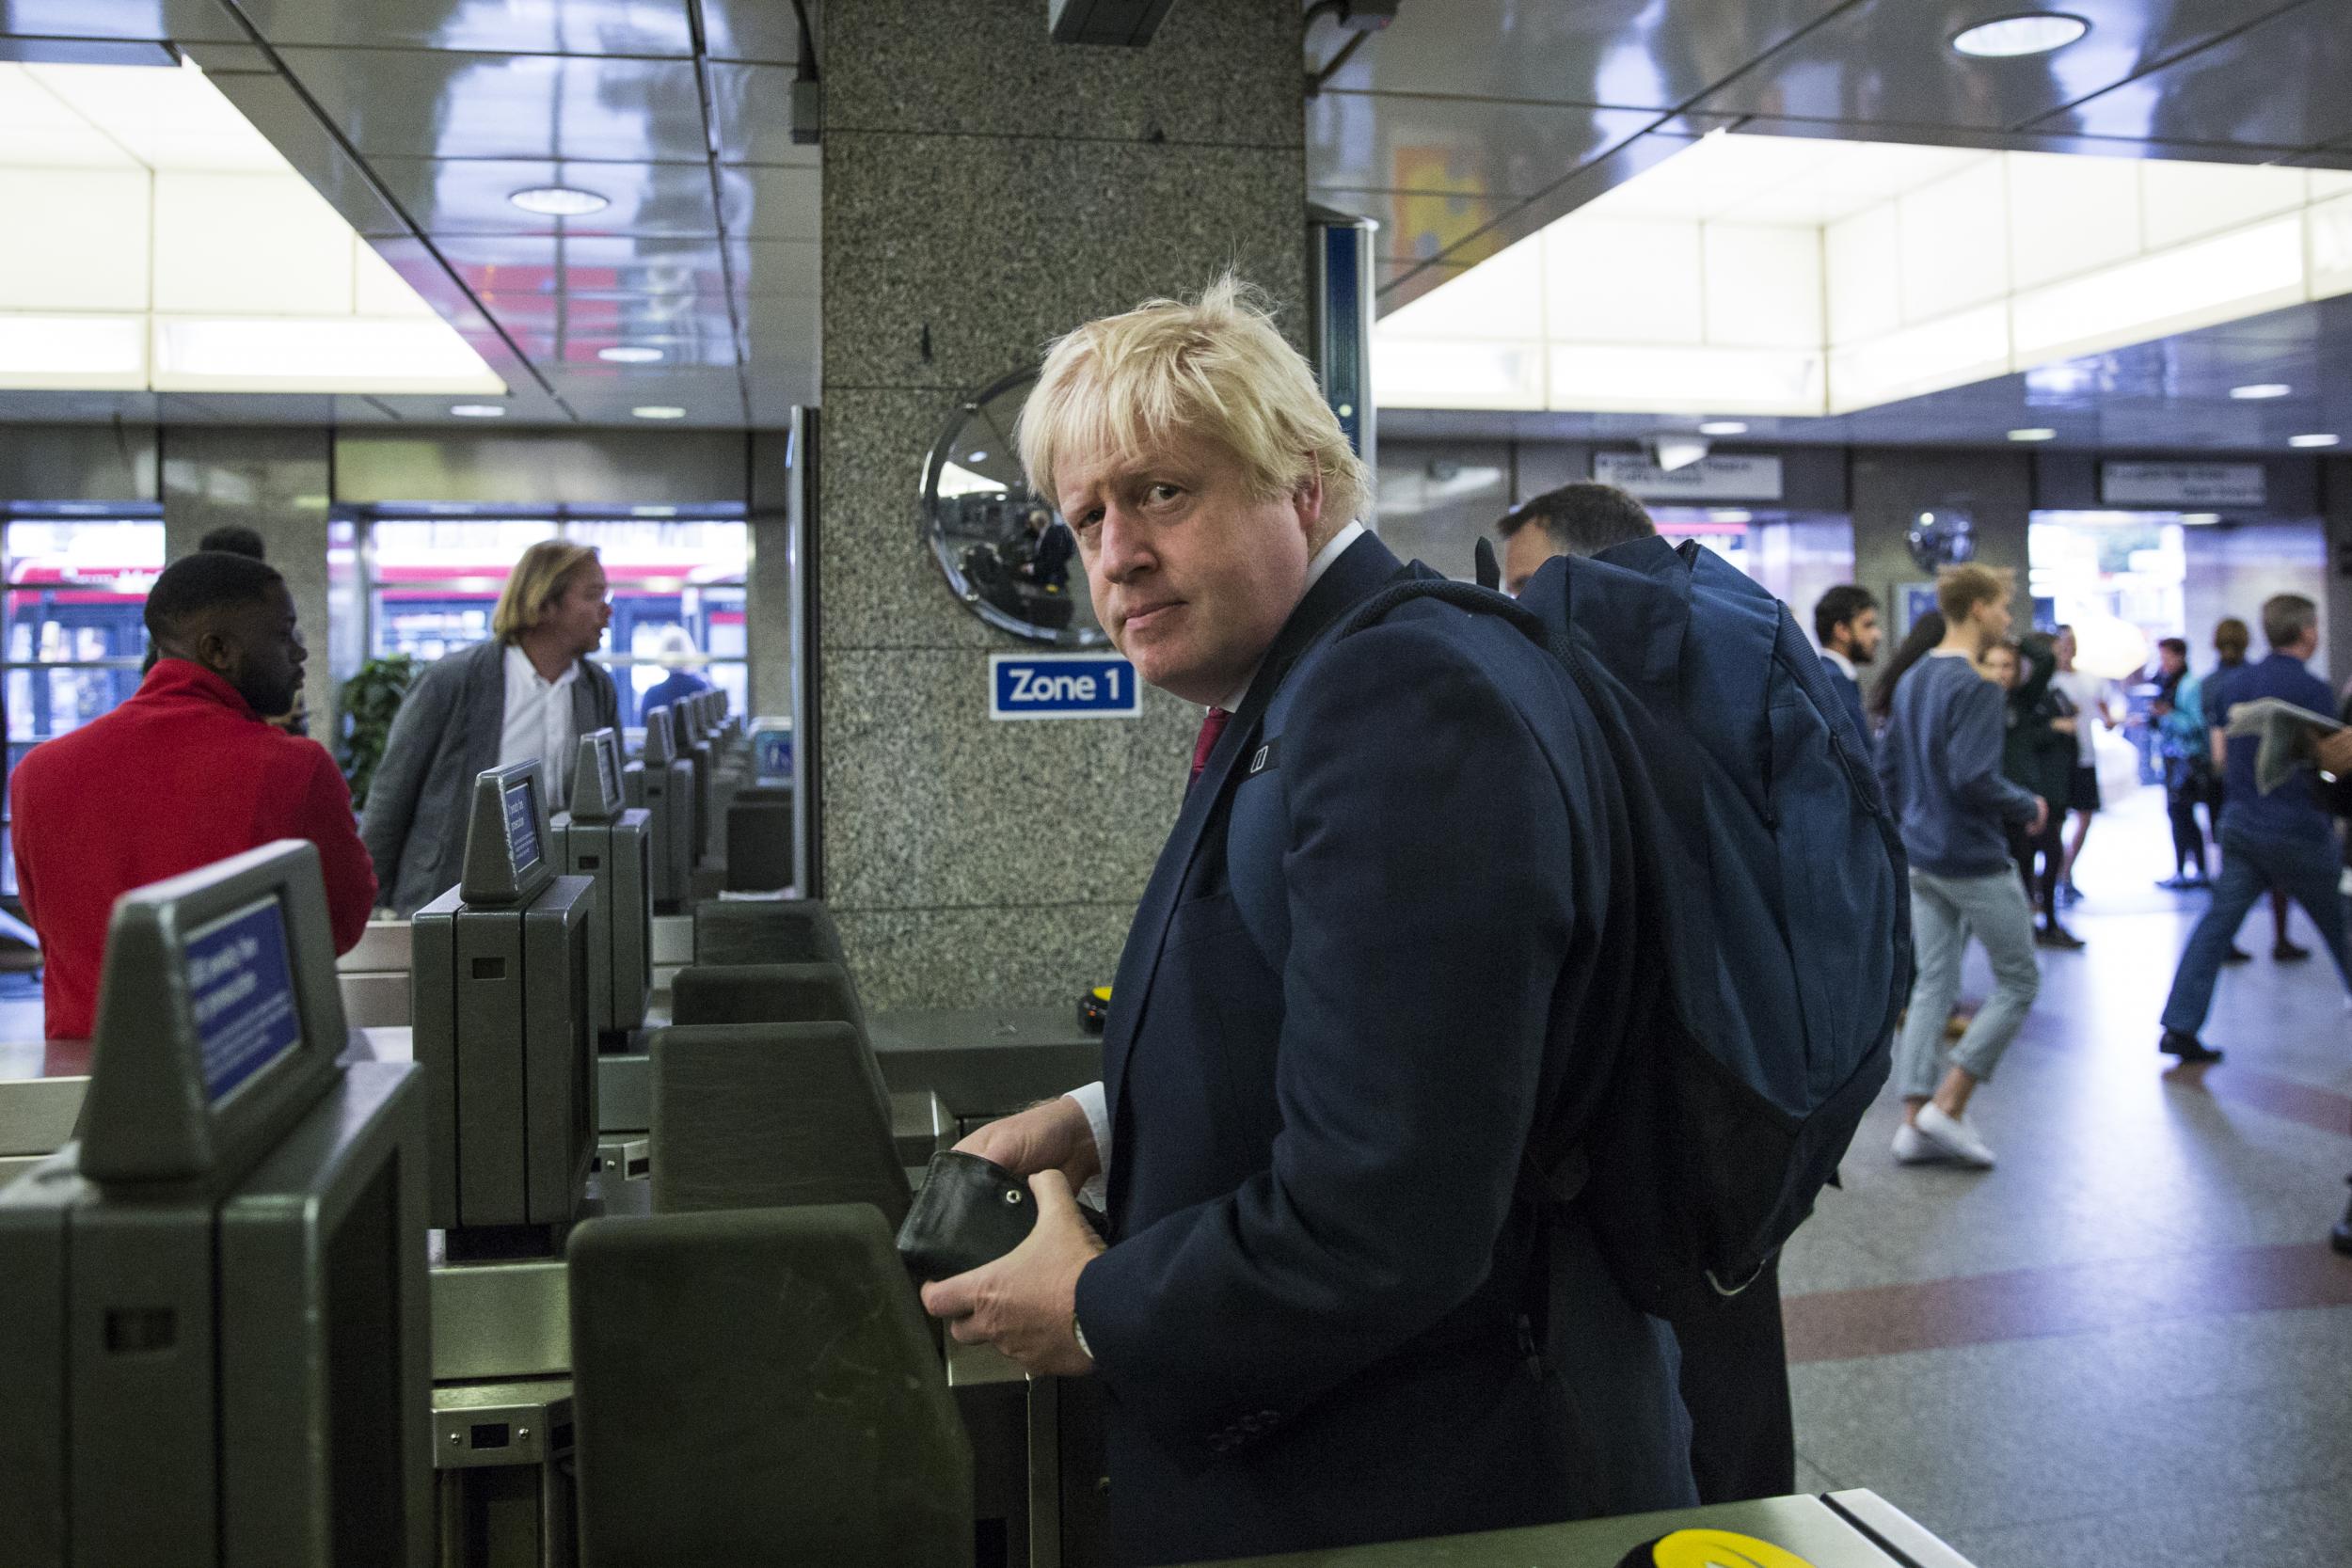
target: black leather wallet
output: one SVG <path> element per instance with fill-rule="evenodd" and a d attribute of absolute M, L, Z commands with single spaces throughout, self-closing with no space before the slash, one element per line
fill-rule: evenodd
<path fill-rule="evenodd" d="M 975 1154 L 947 1149 L 935 1154 L 896 1240 L 897 1250 L 911 1275 L 922 1282 L 942 1279 L 977 1268 L 1009 1253 L 1025 1241 L 1036 1223 L 1036 1204 L 1026 1181 L 996 1164 Z M 1106 1229 L 1101 1213 L 1080 1204 L 1080 1212 L 1100 1235 Z"/>

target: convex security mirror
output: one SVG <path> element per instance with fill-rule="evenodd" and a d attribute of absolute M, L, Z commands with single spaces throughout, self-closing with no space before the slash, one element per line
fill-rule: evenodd
<path fill-rule="evenodd" d="M 1096 622 L 1074 540 L 1051 502 L 1031 491 L 1020 465 L 1014 436 L 1020 411 L 1037 376 L 1024 370 L 957 404 L 926 463 L 921 494 L 925 535 L 951 590 L 961 603 L 990 624 L 1024 639 L 1063 648 L 1106 646 L 1108 639 Z"/>

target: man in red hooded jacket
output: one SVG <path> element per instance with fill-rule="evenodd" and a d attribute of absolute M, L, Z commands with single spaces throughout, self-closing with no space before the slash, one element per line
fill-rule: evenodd
<path fill-rule="evenodd" d="M 280 574 L 260 560 L 203 550 L 174 563 L 159 577 L 145 605 L 145 623 L 159 657 L 134 697 L 105 716 L 32 750 L 12 777 L 13 839 L 20 894 L 42 945 L 47 1036 L 78 1039 L 93 1033 L 97 991 L 111 909 L 120 894 L 282 838 L 306 838 L 319 847 L 337 951 L 347 951 L 361 936 L 376 890 L 372 862 L 357 833 L 347 785 L 328 752 L 316 741 L 289 736 L 262 720 L 292 707 L 307 657 L 292 599 Z"/>

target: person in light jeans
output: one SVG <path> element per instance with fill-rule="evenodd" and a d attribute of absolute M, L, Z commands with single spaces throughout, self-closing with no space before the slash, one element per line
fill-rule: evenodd
<path fill-rule="evenodd" d="M 1946 569 L 1937 585 L 1946 636 L 1899 681 L 1877 762 L 1880 781 L 1909 855 L 1916 976 L 1895 1054 L 1894 1075 L 1907 1113 L 1894 1138 L 1894 1154 L 1905 1164 L 1947 1160 L 1983 1169 L 1994 1164 L 1994 1152 L 1965 1116 L 1976 1087 L 1990 1079 L 2039 991 L 2032 911 L 2008 847 L 2011 826 L 2038 834 L 2048 819 L 2049 802 L 2004 776 L 2005 695 L 1975 668 L 1988 648 L 2005 638 L 2011 622 L 2006 576 L 1971 563 Z M 1984 944 L 1997 985 L 1944 1060 L 1945 1025 L 1960 986 L 1962 959 L 1971 932 Z"/>

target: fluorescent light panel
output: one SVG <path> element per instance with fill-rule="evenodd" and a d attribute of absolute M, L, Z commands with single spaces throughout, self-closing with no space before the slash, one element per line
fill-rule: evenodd
<path fill-rule="evenodd" d="M 1383 402 L 1396 406 L 1815 416 L 1850 412 L 2352 290 L 2352 188 L 2332 172 L 1714 134 L 1383 319 L 1375 329 Z M 1800 224 L 1769 219 L 1792 214 L 1821 214 Z"/>
<path fill-rule="evenodd" d="M 0 247 L 0 388 L 175 391 L 503 394 L 507 388 L 475 350 L 397 275 L 193 64 L 176 70 L 0 63 L 0 210 L 40 215 L 43 244 Z"/>

